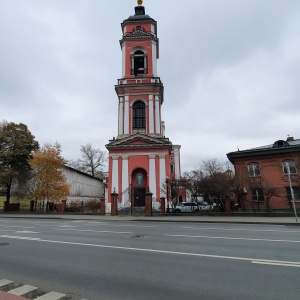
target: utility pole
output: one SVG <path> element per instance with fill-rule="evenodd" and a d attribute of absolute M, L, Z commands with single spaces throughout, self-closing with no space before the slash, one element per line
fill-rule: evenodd
<path fill-rule="evenodd" d="M 287 172 L 288 179 L 290 187 L 291 195 L 292 197 L 292 201 L 294 213 L 295 215 L 296 223 L 298 223 L 297 214 L 296 208 L 295 205 L 295 198 L 293 189 L 291 181 L 290 172 L 290 167 L 288 162 L 285 162 L 285 164 Z"/>

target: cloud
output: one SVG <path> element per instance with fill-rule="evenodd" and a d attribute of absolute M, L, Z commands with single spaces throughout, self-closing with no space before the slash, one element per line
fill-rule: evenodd
<path fill-rule="evenodd" d="M 297 138 L 300 131 L 299 118 L 300 16 L 300 2 L 296 0 L 229 0 L 225 1 L 209 0 L 184 2 L 174 1 L 145 0 L 146 13 L 158 21 L 158 33 L 160 41 L 160 58 L 158 62 L 158 72 L 165 86 L 165 101 L 162 107 L 162 115 L 166 125 L 166 134 L 174 144 L 182 144 L 182 171 L 196 167 L 202 159 L 215 157 L 226 160 L 226 153 L 244 147 L 273 142 L 290 134 Z M 121 53 L 119 42 L 122 36 L 120 23 L 134 13 L 134 1 L 117 0 L 113 2 L 90 0 L 80 1 L 42 0 L 11 0 L 1 1 L 0 22 L 1 48 L 0 53 L 0 119 L 26 123 L 41 144 L 58 142 L 62 143 L 63 155 L 68 159 L 77 159 L 80 154 L 80 146 L 89 143 L 104 150 L 108 140 L 117 135 L 118 100 L 113 87 L 121 76 Z"/>

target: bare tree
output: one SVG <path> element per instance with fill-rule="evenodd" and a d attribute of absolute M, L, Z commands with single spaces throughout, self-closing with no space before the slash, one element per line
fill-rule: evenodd
<path fill-rule="evenodd" d="M 184 175 L 185 184 L 185 188 L 189 191 L 195 200 L 198 195 L 203 195 L 205 200 L 210 203 L 213 202 L 219 205 L 221 211 L 225 211 L 225 196 L 231 191 L 232 185 L 232 180 L 233 172 L 231 177 L 227 171 L 226 166 L 216 159 L 209 159 L 207 160 L 203 160 L 201 166 L 190 172 L 186 172 Z"/>
<path fill-rule="evenodd" d="M 81 152 L 81 159 L 79 159 L 75 161 L 71 161 L 67 162 L 76 169 L 81 171 L 92 175 L 93 176 L 101 178 L 103 177 L 103 167 L 105 166 L 105 162 L 107 162 L 106 152 L 96 148 L 93 148 L 91 144 L 87 143 L 85 146 L 81 146 L 80 150 Z"/>
<path fill-rule="evenodd" d="M 271 205 L 270 204 L 273 197 L 278 197 L 280 196 L 276 187 L 275 187 L 267 181 L 263 182 L 262 182 L 261 178 L 250 178 L 249 181 L 249 186 L 251 190 L 260 191 L 260 196 L 257 192 L 257 197 L 256 202 L 257 200 L 257 207 L 259 211 L 260 209 L 260 205 L 265 203 L 265 207 L 270 213 L 271 209 Z"/>

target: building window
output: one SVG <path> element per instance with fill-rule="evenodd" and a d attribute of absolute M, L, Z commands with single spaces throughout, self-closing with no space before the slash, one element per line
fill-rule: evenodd
<path fill-rule="evenodd" d="M 136 76 L 149 73 L 148 72 L 147 67 L 147 56 L 143 51 L 139 50 L 136 50 L 131 56 L 131 75 L 135 75 Z"/>
<path fill-rule="evenodd" d="M 264 198 L 263 189 L 257 188 L 258 189 L 254 189 L 250 190 L 252 191 L 252 202 L 264 202 Z"/>
<path fill-rule="evenodd" d="M 285 161 L 281 164 L 283 165 L 283 170 L 284 174 L 288 174 L 288 169 L 291 175 L 292 174 L 297 174 L 297 171 L 295 161 L 291 161 L 293 160 L 289 161 Z"/>
<path fill-rule="evenodd" d="M 170 166 L 170 172 L 173 173 L 174 173 L 174 165 L 172 163 Z"/>
<path fill-rule="evenodd" d="M 257 177 L 261 175 L 260 173 L 260 169 L 259 164 L 255 163 L 253 164 L 249 164 L 248 167 L 248 173 L 250 177 Z"/>
<path fill-rule="evenodd" d="M 133 105 L 133 129 L 145 129 L 146 127 L 146 114 L 145 103 L 142 101 L 136 101 Z"/>
<path fill-rule="evenodd" d="M 294 197 L 295 201 L 300 201 L 300 187 L 293 187 Z M 289 201 L 292 201 L 292 195 L 290 187 L 286 187 L 287 197 Z"/>

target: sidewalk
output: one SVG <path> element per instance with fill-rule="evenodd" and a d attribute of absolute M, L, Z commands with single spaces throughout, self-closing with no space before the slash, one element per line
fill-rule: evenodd
<path fill-rule="evenodd" d="M 171 222 L 184 222 L 207 223 L 227 223 L 250 224 L 262 224 L 285 225 L 295 225 L 300 226 L 300 221 L 298 217 L 298 223 L 296 223 L 295 217 L 283 217 L 274 215 L 269 217 L 261 216 L 247 216 L 225 215 L 221 216 L 199 215 L 168 215 L 145 217 L 147 216 L 112 216 L 108 215 L 86 214 L 73 214 L 49 213 L 41 214 L 33 213 L 29 214 L 19 213 L 0 213 L 0 220 L 3 218 L 13 218 L 36 219 L 58 219 L 63 220 L 102 221 L 126 221 Z"/>
<path fill-rule="evenodd" d="M 14 295 L 6 292 L 0 291 L 0 299 L 3 300 L 26 300 L 26 298 L 19 296 Z"/>

